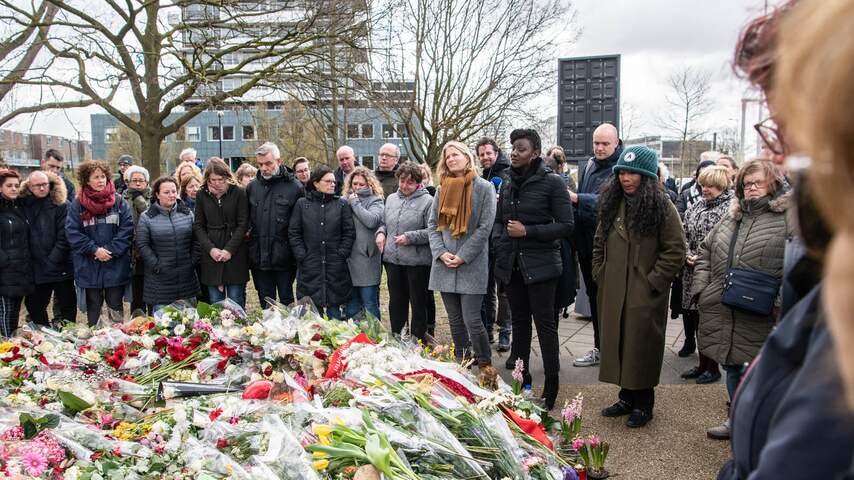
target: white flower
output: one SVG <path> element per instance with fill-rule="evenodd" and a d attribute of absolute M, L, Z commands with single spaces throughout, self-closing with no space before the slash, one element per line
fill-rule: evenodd
<path fill-rule="evenodd" d="M 227 335 L 232 338 L 237 338 L 241 336 L 241 332 L 239 328 L 235 327 L 232 327 L 227 331 Z"/>
<path fill-rule="evenodd" d="M 35 347 L 35 350 L 41 353 L 48 353 L 54 350 L 54 347 L 52 343 L 45 341 Z"/>
<path fill-rule="evenodd" d="M 143 335 L 140 340 L 143 346 L 147 349 L 152 349 L 154 346 L 154 338 L 150 336 L 146 335 Z"/>
<path fill-rule="evenodd" d="M 221 325 L 226 328 L 230 328 L 234 326 L 234 322 L 233 317 L 230 316 L 222 315 Z"/>
<path fill-rule="evenodd" d="M 122 366 L 123 369 L 132 370 L 139 367 L 140 366 L 140 362 L 138 358 L 132 357 L 126 358 Z"/>
<path fill-rule="evenodd" d="M 283 373 L 279 371 L 275 371 L 271 376 L 271 380 L 275 383 L 283 383 L 285 378 Z"/>
<path fill-rule="evenodd" d="M 97 363 L 102 360 L 101 355 L 97 352 L 93 350 L 87 350 L 82 356 L 84 360 L 90 363 Z"/>
<path fill-rule="evenodd" d="M 197 458 L 188 464 L 188 469 L 193 473 L 200 473 L 203 467 L 203 461 L 199 458 Z"/>
<path fill-rule="evenodd" d="M 183 324 L 179 324 L 175 326 L 174 331 L 175 335 L 182 335 L 186 332 L 186 328 Z"/>
<path fill-rule="evenodd" d="M 77 480 L 80 474 L 78 465 L 73 465 L 67 469 L 63 473 L 63 478 L 66 480 Z"/>
<path fill-rule="evenodd" d="M 11 367 L 0 367 L 0 379 L 7 379 L 11 377 L 14 371 Z"/>
<path fill-rule="evenodd" d="M 169 316 L 165 315 L 161 315 L 156 321 L 157 326 L 163 328 L 167 328 L 171 324 L 171 320 Z"/>

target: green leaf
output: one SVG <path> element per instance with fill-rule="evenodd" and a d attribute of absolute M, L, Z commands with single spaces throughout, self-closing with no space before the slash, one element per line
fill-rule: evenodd
<path fill-rule="evenodd" d="M 51 429 L 55 428 L 59 425 L 60 419 L 58 415 L 47 415 L 40 420 L 44 423 L 41 424 L 44 429 Z"/>
<path fill-rule="evenodd" d="M 382 472 L 389 478 L 395 478 L 391 470 L 391 451 L 382 445 L 378 434 L 373 433 L 366 436 L 366 441 L 365 452 L 370 461 L 376 468 Z"/>
<path fill-rule="evenodd" d="M 26 413 L 20 413 L 19 418 L 20 424 L 23 430 L 24 436 L 27 440 L 34 438 L 38 434 L 39 430 L 38 426 L 34 418 L 30 415 Z"/>
<path fill-rule="evenodd" d="M 76 414 L 77 413 L 85 410 L 91 407 L 90 404 L 71 393 L 63 391 L 57 391 L 58 396 L 64 407 Z"/>
<path fill-rule="evenodd" d="M 199 317 L 204 318 L 209 318 L 214 312 L 213 308 L 210 304 L 203 302 L 198 302 L 196 309 Z"/>

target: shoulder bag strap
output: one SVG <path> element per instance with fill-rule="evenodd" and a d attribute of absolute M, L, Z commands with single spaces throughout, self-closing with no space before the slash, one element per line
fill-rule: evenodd
<path fill-rule="evenodd" d="M 733 231 L 729 248 L 727 270 L 732 268 L 734 250 L 738 235 L 739 230 L 740 228 L 741 222 L 740 220 L 736 222 L 736 225 Z"/>

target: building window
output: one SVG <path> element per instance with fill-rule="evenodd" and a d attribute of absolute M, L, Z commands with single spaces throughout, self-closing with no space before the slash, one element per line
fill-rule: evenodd
<path fill-rule="evenodd" d="M 386 139 L 391 138 L 396 138 L 394 130 L 393 125 L 389 124 L 383 124 L 382 127 L 382 138 Z"/>
<path fill-rule="evenodd" d="M 242 139 L 245 140 L 254 140 L 256 139 L 254 126 L 250 125 L 246 125 L 242 126 Z"/>
<path fill-rule="evenodd" d="M 113 127 L 107 127 L 109 128 L 105 128 L 105 143 L 111 143 L 117 140 L 117 128 Z"/>
<path fill-rule="evenodd" d="M 222 139 L 225 141 L 233 141 L 235 138 L 235 131 L 234 126 L 223 126 L 222 129 Z"/>
<path fill-rule="evenodd" d="M 353 139 L 354 138 L 360 138 L 359 125 L 357 124 L 348 124 L 347 127 L 347 138 Z"/>
<path fill-rule="evenodd" d="M 401 123 L 397 124 L 382 124 L 382 130 L 383 138 L 408 138 L 405 124 Z"/>
<path fill-rule="evenodd" d="M 361 164 L 366 167 L 372 170 L 375 168 L 374 161 L 374 156 L 362 156 L 361 159 Z"/>
<path fill-rule="evenodd" d="M 407 130 L 405 124 L 401 123 L 400 124 L 396 124 L 396 138 L 408 138 Z"/>
<path fill-rule="evenodd" d="M 185 135 L 186 141 L 193 142 L 200 142 L 200 127 L 196 126 L 187 126 L 186 128 Z"/>
<path fill-rule="evenodd" d="M 362 124 L 361 127 L 361 138 L 369 139 L 373 139 L 374 137 L 373 129 L 373 125 L 371 124 Z"/>
<path fill-rule="evenodd" d="M 220 131 L 218 126 L 209 126 L 208 129 L 208 139 L 211 141 L 216 141 L 220 140 Z"/>

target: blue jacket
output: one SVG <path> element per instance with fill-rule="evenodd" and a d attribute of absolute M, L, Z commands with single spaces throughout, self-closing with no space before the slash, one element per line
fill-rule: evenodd
<path fill-rule="evenodd" d="M 70 280 L 73 276 L 73 267 L 70 249 L 66 236 L 65 224 L 67 216 L 68 203 L 66 198 L 67 192 L 63 182 L 58 177 L 53 176 L 49 177 L 51 184 L 50 193 L 47 197 L 40 199 L 32 195 L 26 180 L 22 185 L 21 201 L 29 223 L 30 243 L 30 250 L 35 284 L 39 285 Z"/>
<path fill-rule="evenodd" d="M 134 229 L 133 219 L 129 204 L 117 193 L 115 204 L 107 214 L 97 216 L 84 224 L 80 216 L 82 207 L 78 198 L 68 207 L 68 215 L 66 219 L 66 236 L 73 252 L 74 274 L 77 286 L 81 288 L 106 288 L 127 285 L 131 279 L 131 251 Z M 103 247 L 111 252 L 113 258 L 106 263 L 95 259 L 94 254 L 98 247 Z"/>
<path fill-rule="evenodd" d="M 574 233 L 575 247 L 578 254 L 587 257 L 592 256 L 593 240 L 598 220 L 598 199 L 600 190 L 613 174 L 612 169 L 616 164 L 623 149 L 622 143 L 620 143 L 613 154 L 603 161 L 598 161 L 592 156 L 583 169 L 579 170 L 578 192 L 578 202 L 574 209 L 575 215 L 575 228 Z"/>
<path fill-rule="evenodd" d="M 768 338 L 757 360 L 745 376 L 735 396 L 732 408 L 731 429 L 733 458 L 721 469 L 718 480 L 813 479 L 836 479 L 851 466 L 854 455 L 854 416 L 847 406 L 834 352 L 834 343 L 828 330 L 820 304 L 821 290 L 819 285 L 792 308 Z"/>

